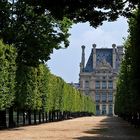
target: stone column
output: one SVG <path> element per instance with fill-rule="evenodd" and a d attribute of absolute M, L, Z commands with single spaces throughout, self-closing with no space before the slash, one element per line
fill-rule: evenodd
<path fill-rule="evenodd" d="M 102 80 L 99 80 L 100 84 L 100 89 L 99 87 L 100 91 L 102 88 Z"/>
<path fill-rule="evenodd" d="M 112 105 L 112 111 L 113 117 L 115 115 L 114 110 L 114 102 Z"/>
<path fill-rule="evenodd" d="M 96 44 L 91 45 L 93 46 L 93 69 L 97 68 L 96 67 Z"/>
<path fill-rule="evenodd" d="M 106 113 L 108 116 L 109 112 L 109 104 L 106 104 Z"/>
<path fill-rule="evenodd" d="M 102 114 L 102 104 L 99 104 L 100 114 L 101 116 Z"/>
<path fill-rule="evenodd" d="M 85 66 L 85 46 L 83 45 L 81 46 L 82 50 L 82 54 L 80 66 L 80 72 L 82 72 Z"/>
<path fill-rule="evenodd" d="M 112 44 L 113 50 L 113 57 L 112 61 L 113 65 L 113 69 L 116 69 L 116 54 L 115 50 L 116 44 Z"/>

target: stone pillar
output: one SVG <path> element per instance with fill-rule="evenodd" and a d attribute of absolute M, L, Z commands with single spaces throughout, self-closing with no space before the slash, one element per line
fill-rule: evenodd
<path fill-rule="evenodd" d="M 123 52 L 123 46 L 121 45 L 122 46 L 117 46 L 117 49 L 120 60 L 121 61 L 124 53 Z"/>
<path fill-rule="evenodd" d="M 99 87 L 100 91 L 102 88 L 102 80 L 99 80 L 100 84 L 100 89 Z"/>
<path fill-rule="evenodd" d="M 93 69 L 97 68 L 96 67 L 96 44 L 91 45 L 93 46 Z"/>
<path fill-rule="evenodd" d="M 113 65 L 113 69 L 116 69 L 116 54 L 115 50 L 116 44 L 112 44 L 113 50 L 113 57 L 112 61 Z"/>
<path fill-rule="evenodd" d="M 99 107 L 100 111 L 100 115 L 102 115 L 102 105 L 101 103 Z"/>
<path fill-rule="evenodd" d="M 114 102 L 112 105 L 112 111 L 113 117 L 115 115 L 114 110 Z"/>
<path fill-rule="evenodd" d="M 82 72 L 85 66 L 85 46 L 83 45 L 81 46 L 82 50 L 82 54 L 80 66 L 80 72 Z"/>
<path fill-rule="evenodd" d="M 106 104 L 106 113 L 108 116 L 109 112 L 109 104 Z"/>

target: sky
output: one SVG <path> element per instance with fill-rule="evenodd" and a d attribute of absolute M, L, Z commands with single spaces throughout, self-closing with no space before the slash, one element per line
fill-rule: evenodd
<path fill-rule="evenodd" d="M 90 26 L 89 23 L 82 23 L 74 24 L 70 30 L 71 31 L 69 31 L 71 35 L 69 38 L 70 44 L 68 48 L 64 49 L 54 50 L 53 54 L 51 54 L 51 59 L 47 62 L 48 66 L 52 73 L 63 78 L 67 83 L 71 83 L 71 82 L 75 83 L 79 82 L 79 75 L 80 69 L 79 65 L 81 61 L 81 46 L 85 44 L 85 55 L 86 63 L 91 52 L 92 46 L 92 44 L 96 43 L 97 48 L 108 48 L 112 47 L 112 44 L 121 45 L 123 45 L 124 41 L 127 37 L 128 33 L 128 26 L 126 18 L 120 17 L 117 21 L 113 22 L 104 22 L 102 26 L 100 26 L 96 29 Z"/>

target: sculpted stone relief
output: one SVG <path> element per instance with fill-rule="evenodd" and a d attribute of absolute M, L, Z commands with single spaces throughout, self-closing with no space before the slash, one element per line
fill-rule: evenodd
<path fill-rule="evenodd" d="M 97 69 L 110 69 L 108 70 L 112 69 L 111 65 L 104 59 L 99 63 L 97 65 Z"/>

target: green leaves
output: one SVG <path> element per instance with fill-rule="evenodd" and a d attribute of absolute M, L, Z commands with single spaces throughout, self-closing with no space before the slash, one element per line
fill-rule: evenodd
<path fill-rule="evenodd" d="M 17 62 L 22 63 L 29 66 L 37 66 L 41 63 L 43 63 L 49 59 L 50 55 L 53 51 L 53 49 L 59 49 L 63 47 L 68 47 L 69 43 L 68 39 L 69 35 L 68 30 L 71 27 L 72 23 L 70 20 L 65 17 L 61 20 L 57 20 L 54 18 L 52 16 L 47 10 L 42 13 L 39 12 L 39 5 L 34 4 L 32 5 L 24 0 L 18 0 L 12 5 L 7 1 L 6 5 L 2 2 L 0 3 L 5 5 L 2 5 L 6 7 L 3 8 L 2 19 L 3 23 L 1 23 L 0 28 L 0 38 L 2 38 L 6 44 L 13 44 L 17 49 L 18 54 L 17 61 Z M 64 43 L 64 46 L 60 45 Z M 9 5 L 9 7 L 6 6 Z"/>
<path fill-rule="evenodd" d="M 15 62 L 16 56 L 16 49 L 12 47 L 14 46 L 4 45 L 2 41 L 0 41 L 0 110 L 7 108 L 9 108 L 13 103 L 15 96 L 15 78 L 16 66 Z"/>
<path fill-rule="evenodd" d="M 116 113 L 120 114 L 122 113 L 126 114 L 128 113 L 130 114 L 140 112 L 140 93 L 140 86 L 139 88 L 140 82 L 140 72 L 139 74 L 140 68 L 140 53 L 139 55 L 140 49 L 140 38 L 139 40 L 140 32 L 139 26 L 140 24 L 140 9 L 137 9 L 133 14 L 134 16 L 129 19 L 129 35 L 124 45 L 125 47 L 125 52 L 124 59 L 121 66 L 121 70 L 119 76 L 117 87 L 117 91 L 115 109 Z"/>

